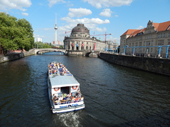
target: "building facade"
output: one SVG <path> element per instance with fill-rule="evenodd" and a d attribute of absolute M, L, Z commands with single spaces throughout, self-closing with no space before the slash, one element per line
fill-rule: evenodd
<path fill-rule="evenodd" d="M 36 42 L 42 42 L 42 38 L 36 38 Z"/>
<path fill-rule="evenodd" d="M 170 56 L 170 48 L 166 45 L 170 45 L 170 21 L 165 22 L 161 23 L 153 23 L 153 22 L 149 20 L 148 24 L 147 22 L 147 27 L 139 30 L 137 29 L 128 29 L 125 33 L 120 36 L 120 53 L 124 53 L 127 55 L 141 55 L 154 57 L 158 57 L 159 55 L 163 57 L 165 57 L 168 49 L 168 56 Z"/>
<path fill-rule="evenodd" d="M 64 48 L 68 51 L 76 52 L 93 51 L 98 51 L 96 52 L 102 51 L 107 48 L 108 48 L 108 42 L 102 41 L 99 40 L 94 37 L 90 37 L 89 30 L 83 25 L 85 24 L 77 24 L 77 26 L 73 28 L 71 32 L 70 37 L 65 37 L 63 43 L 64 41 Z M 112 47 L 114 47 L 113 45 Z"/>

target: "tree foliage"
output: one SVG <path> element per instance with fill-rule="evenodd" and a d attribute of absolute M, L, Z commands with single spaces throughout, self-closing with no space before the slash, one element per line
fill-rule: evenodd
<path fill-rule="evenodd" d="M 35 48 L 52 48 L 51 43 L 50 44 L 41 42 L 35 42 L 34 45 Z"/>
<path fill-rule="evenodd" d="M 8 15 L 10 14 L 6 14 L 2 12 L 0 14 L 0 42 L 2 46 L 3 47 L 8 50 L 13 49 L 11 50 L 22 49 L 28 50 L 33 47 L 34 43 L 33 31 L 32 27 L 29 22 L 25 19 L 18 19 L 15 17 Z"/>
<path fill-rule="evenodd" d="M 63 46 L 59 46 L 59 49 L 63 49 Z"/>

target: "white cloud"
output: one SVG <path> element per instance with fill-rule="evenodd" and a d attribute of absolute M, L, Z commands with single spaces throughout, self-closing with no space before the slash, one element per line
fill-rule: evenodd
<path fill-rule="evenodd" d="M 115 17 L 118 17 L 118 15 L 115 15 Z"/>
<path fill-rule="evenodd" d="M 96 31 L 101 32 L 108 30 L 106 28 L 102 28 L 96 27 L 96 29 L 92 31 Z"/>
<path fill-rule="evenodd" d="M 34 34 L 33 36 L 35 39 L 38 38 L 44 38 L 45 36 Z"/>
<path fill-rule="evenodd" d="M 107 20 L 102 20 L 98 18 L 90 18 L 92 19 L 87 18 L 77 19 L 73 19 L 69 17 L 65 17 L 60 19 L 63 20 L 67 22 L 67 25 L 59 26 L 58 31 L 58 38 L 61 42 L 64 38 L 64 36 L 67 36 L 65 35 L 69 36 L 71 32 L 72 29 L 77 26 L 78 23 L 83 23 L 85 26 L 86 27 L 92 32 L 103 32 L 107 30 L 104 26 L 104 28 L 97 27 L 99 26 L 97 25 L 110 23 L 110 21 L 106 19 Z M 65 34 L 66 31 L 70 31 L 69 33 Z"/>
<path fill-rule="evenodd" d="M 77 19 L 72 19 L 69 17 L 65 17 L 60 19 L 70 23 L 77 23 L 90 24 L 107 24 L 111 22 L 107 19 L 103 20 L 102 20 L 98 18 L 90 18 L 92 19 L 87 18 Z"/>
<path fill-rule="evenodd" d="M 64 21 L 62 26 L 58 26 L 58 30 L 57 31 L 58 35 L 57 36 L 59 41 L 63 42 L 65 36 L 69 36 L 71 32 L 70 32 L 66 34 L 65 33 L 66 31 L 70 31 L 75 27 L 76 27 L 78 23 L 83 23 L 85 26 L 86 27 L 92 32 L 101 32 L 106 31 L 106 30 L 105 26 L 104 28 L 100 28 L 99 25 L 102 24 L 110 23 L 110 21 L 106 19 L 107 20 L 102 20 L 98 18 L 94 18 L 90 19 L 86 18 L 78 19 L 73 19 L 69 17 L 65 17 L 60 19 Z M 55 36 L 54 33 L 55 33 L 54 28 L 39 28 L 39 29 L 34 31 L 35 33 L 36 31 L 36 33 L 35 37 L 39 37 L 43 38 L 43 41 L 47 40 L 51 40 L 48 42 L 53 42 L 55 38 L 53 37 Z M 46 33 L 51 35 L 53 36 L 46 36 L 45 34 L 45 37 L 39 35 L 43 34 L 41 33 Z M 47 32 L 48 29 L 48 33 Z M 50 37 L 52 38 L 49 38 Z"/>
<path fill-rule="evenodd" d="M 68 16 L 71 17 L 81 17 L 92 14 L 91 10 L 84 8 L 69 8 L 69 11 Z"/>
<path fill-rule="evenodd" d="M 69 7 L 75 6 L 69 1 L 67 3 L 68 8 Z"/>
<path fill-rule="evenodd" d="M 142 26 L 140 26 L 136 29 L 143 29 L 145 27 Z"/>
<path fill-rule="evenodd" d="M 24 13 L 22 12 L 23 15 L 28 16 L 29 14 L 28 13 Z"/>
<path fill-rule="evenodd" d="M 109 36 L 107 40 L 112 41 L 112 42 L 120 44 L 120 38 L 116 38 L 112 36 Z"/>
<path fill-rule="evenodd" d="M 47 0 L 49 1 L 49 5 L 48 3 L 49 7 L 51 7 L 55 4 L 59 2 L 65 3 L 65 1 L 63 0 Z"/>
<path fill-rule="evenodd" d="M 27 10 L 22 7 L 30 7 L 32 3 L 31 2 L 30 0 L 0 0 L 0 10 L 7 10 L 14 9 L 18 9 L 22 11 L 26 11 Z"/>
<path fill-rule="evenodd" d="M 77 24 L 71 23 L 68 25 L 60 26 L 58 29 L 58 40 L 63 41 L 65 36 L 70 36 L 71 32 L 72 29 L 77 26 Z M 85 24 L 85 28 L 86 26 L 92 33 L 92 31 L 99 32 L 103 32 L 107 30 L 106 28 L 100 28 L 96 26 L 98 25 L 94 24 Z M 64 33 L 67 31 L 69 33 Z"/>
<path fill-rule="evenodd" d="M 103 10 L 99 15 L 107 17 L 111 17 L 111 13 L 114 13 L 109 9 L 103 9 Z"/>
<path fill-rule="evenodd" d="M 84 0 L 84 2 L 87 2 L 93 6 L 95 6 L 97 8 L 108 7 L 119 6 L 126 5 L 130 5 L 131 4 L 133 0 Z"/>

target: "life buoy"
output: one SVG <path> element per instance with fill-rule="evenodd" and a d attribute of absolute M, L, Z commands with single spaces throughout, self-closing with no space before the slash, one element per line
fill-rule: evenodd
<path fill-rule="evenodd" d="M 54 88 L 54 91 L 58 91 L 59 89 L 60 88 L 56 89 L 58 88 Z"/>
<path fill-rule="evenodd" d="M 77 86 L 72 86 L 72 89 L 76 90 L 77 88 Z"/>

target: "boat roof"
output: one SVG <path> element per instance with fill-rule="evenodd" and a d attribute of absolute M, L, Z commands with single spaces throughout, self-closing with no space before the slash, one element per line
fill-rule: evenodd
<path fill-rule="evenodd" d="M 56 87 L 60 87 L 73 86 L 79 86 L 80 84 L 78 82 L 74 77 L 75 76 L 57 76 L 53 77 L 50 77 L 51 84 L 52 88 Z"/>

